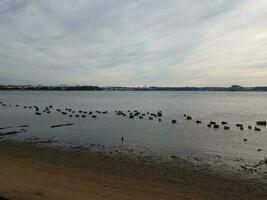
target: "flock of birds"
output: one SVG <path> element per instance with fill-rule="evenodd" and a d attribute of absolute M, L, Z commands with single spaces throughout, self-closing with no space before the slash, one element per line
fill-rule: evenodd
<path fill-rule="evenodd" d="M 31 106 L 22 106 L 17 104 L 15 105 L 5 103 L 0 101 L 0 106 L 5 107 L 20 107 L 24 109 L 29 109 L 33 110 L 35 115 L 39 116 L 45 114 L 50 114 L 53 110 L 67 117 L 74 118 L 72 117 L 79 118 L 83 118 L 90 117 L 94 119 L 98 118 L 98 116 L 108 114 L 110 111 L 102 111 L 98 110 L 94 111 L 89 111 L 79 110 L 77 111 L 71 108 L 66 108 L 62 109 L 56 108 L 55 110 L 53 105 L 46 106 L 43 110 L 41 107 L 33 105 Z M 125 117 L 129 119 L 141 119 L 156 120 L 160 122 L 162 121 L 163 115 L 162 110 L 155 113 L 147 112 L 140 112 L 136 110 L 131 111 L 131 110 L 126 111 L 116 110 L 114 112 L 116 115 Z M 207 127 L 216 129 L 223 128 L 223 130 L 230 130 L 231 128 L 228 122 L 224 121 L 220 122 L 210 121 L 207 125 Z M 267 121 L 257 121 L 255 126 L 249 125 L 248 124 L 247 129 L 257 131 L 257 132 L 262 130 L 258 126 L 267 126 Z M 23 132 L 27 131 L 24 128 L 19 131 L 12 131 L 4 133 L 0 133 L 0 136 L 4 136 Z M 55 128 L 65 126 L 71 126 L 75 124 L 69 123 L 67 124 L 62 124 L 52 125 L 51 128 Z M 242 123 L 238 123 L 234 125 L 242 131 L 245 129 L 245 125 L 241 124 Z M 191 116 L 184 114 L 184 118 L 189 121 L 193 121 L 193 118 Z M 177 123 L 177 119 L 172 119 L 171 121 L 172 125 Z M 202 124 L 203 122 L 199 120 L 195 120 L 195 124 Z M 22 126 L 15 126 L 22 128 L 29 127 L 29 125 L 24 125 Z M 0 130 L 12 127 L 0 127 Z M 121 141 L 124 142 L 124 137 L 121 137 Z M 258 152 L 262 151 L 262 149 L 257 149 Z M 248 141 L 244 138 L 244 142 Z"/>
<path fill-rule="evenodd" d="M 115 110 L 115 114 L 119 116 L 128 117 L 126 118 L 133 119 L 137 118 L 140 119 L 145 119 L 145 117 L 148 117 L 148 120 L 152 120 L 157 119 L 160 123 L 162 120 L 163 115 L 162 111 L 159 111 L 155 113 L 147 112 L 140 112 L 137 110 L 132 110 L 134 111 L 129 110 L 126 112 L 119 110 Z M 73 117 L 78 118 L 83 118 L 90 117 L 96 119 L 99 115 L 103 114 L 107 114 L 110 112 L 108 111 L 102 111 L 98 110 L 94 111 L 87 111 L 81 110 L 75 111 L 74 109 L 70 108 L 66 108 L 62 109 L 56 108 L 55 110 L 63 115 L 67 116 L 71 118 Z M 54 108 L 54 106 L 52 105 L 47 106 L 43 109 L 39 108 L 41 107 L 35 105 L 31 106 L 26 106 L 7 104 L 3 102 L 0 102 L 1 107 L 22 107 L 25 109 L 33 109 L 35 115 L 39 116 L 43 114 L 50 114 Z M 207 127 L 211 128 L 218 129 L 221 127 L 225 130 L 230 130 L 231 127 L 229 126 L 228 122 L 224 121 L 218 123 L 214 121 L 210 121 L 207 125 Z M 267 125 L 266 121 L 260 121 L 256 122 L 256 126 L 248 125 L 247 128 L 251 130 L 252 129 L 254 129 L 254 131 L 261 131 L 261 130 L 258 126 L 265 126 Z M 242 123 L 237 123 L 236 126 L 238 128 L 242 131 L 246 128 L 245 127 Z M 185 119 L 189 121 L 194 119 L 191 116 L 184 114 Z M 171 123 L 176 124 L 177 120 L 172 118 Z M 195 120 L 196 124 L 202 124 L 202 121 L 198 120 Z M 54 125 L 56 126 L 51 126 L 51 128 L 63 126 L 64 125 Z M 64 124 L 67 125 L 74 125 L 72 124 Z"/>
<path fill-rule="evenodd" d="M 221 125 L 222 126 L 224 130 L 230 130 L 230 125 L 229 127 L 228 122 L 224 121 L 223 121 L 220 123 L 218 123 L 214 121 L 211 121 L 206 125 L 210 128 L 219 129 Z M 260 126 L 265 126 L 267 125 L 266 121 L 257 121 L 256 124 Z M 244 130 L 244 125 L 240 123 L 237 123 L 236 126 L 237 127 L 242 131 Z M 187 120 L 192 120 L 192 117 L 191 116 L 187 116 L 185 113 L 184 116 Z M 254 129 L 256 131 L 261 131 L 261 129 L 259 127 L 255 126 Z M 200 124 L 203 122 L 199 120 L 196 120 L 197 125 L 198 124 Z M 251 130 L 252 129 L 253 129 L 252 125 L 248 125 L 248 127 L 247 128 Z M 176 123 L 176 120 L 172 120 L 172 123 Z"/>

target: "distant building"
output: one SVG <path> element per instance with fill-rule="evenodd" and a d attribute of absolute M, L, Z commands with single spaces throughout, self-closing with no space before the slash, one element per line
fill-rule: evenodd
<path fill-rule="evenodd" d="M 245 89 L 241 86 L 239 85 L 232 85 L 230 89 L 233 91 L 241 91 Z"/>

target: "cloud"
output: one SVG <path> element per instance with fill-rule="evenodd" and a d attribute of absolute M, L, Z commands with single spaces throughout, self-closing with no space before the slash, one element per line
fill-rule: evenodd
<path fill-rule="evenodd" d="M 114 0 L 106 1 L 102 0 L 96 1 L 81 0 L 77 1 L 57 0 L 36 1 L 30 0 L 5 0 L 0 2 L 0 84 L 8 83 L 59 84 L 63 83 L 72 84 L 123 85 L 139 86 L 146 85 L 226 85 L 231 83 L 254 84 L 267 84 L 260 72 L 265 71 L 266 56 L 266 27 L 265 0 L 250 1 L 246 0 L 190 0 L 186 1 L 178 0 L 163 1 L 159 0 L 138 0 L 132 1 Z"/>
<path fill-rule="evenodd" d="M 267 1 L 241 1 L 237 8 L 228 13 L 217 18 L 203 36 L 199 43 L 190 53 L 187 59 L 173 67 L 173 69 L 177 75 L 177 79 L 179 83 L 179 78 L 184 79 L 184 83 L 190 85 L 197 85 L 201 84 L 208 85 L 228 85 L 232 84 L 255 85 L 266 85 L 267 65 L 267 61 L 266 57 L 267 53 L 267 49 L 265 44 L 267 44 L 267 18 L 266 11 Z M 180 77 L 180 69 L 183 69 L 188 76 Z M 192 73 L 192 79 L 190 77 Z"/>

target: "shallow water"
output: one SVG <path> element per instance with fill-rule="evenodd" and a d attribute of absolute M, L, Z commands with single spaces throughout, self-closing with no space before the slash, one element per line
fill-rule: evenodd
<path fill-rule="evenodd" d="M 0 101 L 12 106 L 4 107 L 0 105 L 0 127 L 13 127 L 26 124 L 30 125 L 26 133 L 20 133 L 15 136 L 11 136 L 19 139 L 33 136 L 45 138 L 53 137 L 61 143 L 88 144 L 96 143 L 110 146 L 117 145 L 128 147 L 135 147 L 139 146 L 146 147 L 153 151 L 186 155 L 220 155 L 226 157 L 235 157 L 259 160 L 264 158 L 266 153 L 267 137 L 267 128 L 261 127 L 261 133 L 246 129 L 248 125 L 255 126 L 256 120 L 267 120 L 267 93 L 259 92 L 166 92 L 149 92 L 91 91 L 0 91 Z M 114 113 L 115 109 L 126 112 L 130 110 L 137 110 L 143 113 L 151 112 L 156 113 L 161 110 L 163 114 L 161 123 L 157 118 L 149 120 L 147 115 L 143 120 L 119 116 Z M 93 119 L 89 116 L 82 118 L 69 117 L 55 111 L 59 109 L 71 108 L 75 110 L 92 111 L 99 110 L 103 111 L 107 110 L 109 114 L 97 114 L 97 119 Z M 231 130 L 207 128 L 207 123 L 212 120 L 217 122 L 226 121 L 231 125 Z M 38 105 L 42 109 L 52 104 L 51 114 L 44 113 L 40 116 L 35 115 L 34 109 L 24 109 L 23 106 Z M 53 124 L 75 123 L 74 126 L 55 128 L 49 128 Z M 241 131 L 235 126 L 236 122 L 244 124 L 245 130 Z M 193 121 L 188 121 L 183 117 L 184 113 L 193 117 Z M 201 120 L 203 124 L 195 124 L 196 119 Z M 171 119 L 178 119 L 176 124 L 171 123 Z M 16 129 L 12 128 L 0 131 L 4 132 Z M 124 137 L 124 142 L 121 142 L 121 137 Z M 260 147 L 263 151 L 257 152 Z M 14 107 L 17 103 L 20 107 Z M 247 141 L 243 142 L 246 137 Z"/>

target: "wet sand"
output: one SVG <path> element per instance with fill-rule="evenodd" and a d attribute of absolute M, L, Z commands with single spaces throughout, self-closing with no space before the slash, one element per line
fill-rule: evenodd
<path fill-rule="evenodd" d="M 12 141 L 0 141 L 0 196 L 10 199 L 26 200 L 33 199 L 55 199 L 59 200 L 78 199 L 91 199 L 95 200 L 102 199 L 188 199 L 267 199 L 267 187 L 260 179 L 245 179 L 237 175 L 233 174 L 216 173 L 209 170 L 199 170 L 192 165 L 183 160 L 177 159 L 177 162 L 166 162 L 146 159 L 136 156 L 132 156 L 120 153 L 109 155 L 99 152 L 81 151 L 80 149 L 60 148 L 39 145 Z"/>

